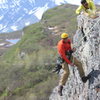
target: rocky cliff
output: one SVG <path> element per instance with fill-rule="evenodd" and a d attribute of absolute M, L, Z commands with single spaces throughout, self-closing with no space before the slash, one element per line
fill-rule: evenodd
<path fill-rule="evenodd" d="M 97 19 L 92 19 L 82 15 L 80 15 L 77 17 L 78 23 L 78 30 L 77 30 L 75 35 L 73 39 L 74 44 L 77 48 L 76 52 L 74 54 L 77 58 L 78 59 L 83 63 L 84 70 L 86 75 L 90 75 L 91 77 L 87 83 L 82 83 L 81 79 L 80 79 L 78 71 L 76 67 L 70 67 L 69 65 L 70 70 L 70 74 L 69 78 L 64 87 L 63 94 L 63 96 L 59 96 L 57 92 L 57 87 L 55 88 L 50 96 L 49 100 L 100 100 L 100 17 L 96 18 Z"/>

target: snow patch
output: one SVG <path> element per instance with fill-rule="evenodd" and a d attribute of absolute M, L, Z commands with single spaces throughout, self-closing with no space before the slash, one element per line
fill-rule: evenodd
<path fill-rule="evenodd" d="M 31 10 L 29 11 L 29 15 L 33 14 L 34 12 L 35 11 Z"/>
<path fill-rule="evenodd" d="M 8 1 L 6 0 L 0 0 L 0 4 L 6 3 Z"/>
<path fill-rule="evenodd" d="M 35 0 L 29 0 L 30 3 L 35 4 Z"/>
<path fill-rule="evenodd" d="M 46 3 L 44 7 L 38 7 L 36 10 L 34 14 L 39 20 L 41 19 L 43 14 L 49 7 L 48 6 L 48 2 L 47 5 Z"/>
<path fill-rule="evenodd" d="M 11 26 L 11 29 L 15 31 L 17 30 L 17 26 Z"/>
<path fill-rule="evenodd" d="M 4 16 L 2 16 L 4 15 L 0 16 L 0 20 L 2 20 Z"/>
<path fill-rule="evenodd" d="M 25 25 L 26 26 L 30 25 L 30 22 L 26 22 Z"/>
<path fill-rule="evenodd" d="M 51 1 L 55 2 L 56 5 L 60 5 L 66 3 L 67 3 L 68 0 L 53 0 Z M 74 0 L 72 0 L 72 1 L 73 1 Z"/>
<path fill-rule="evenodd" d="M 0 24 L 0 30 L 4 27 L 2 26 L 4 25 Z"/>
<path fill-rule="evenodd" d="M 1 43 L 0 46 L 6 45 L 5 44 L 5 43 Z"/>
<path fill-rule="evenodd" d="M 9 30 L 10 29 L 6 28 L 2 30 L 2 33 L 9 32 Z"/>
<path fill-rule="evenodd" d="M 81 0 L 67 0 L 67 4 L 68 3 L 76 5 L 80 5 Z"/>

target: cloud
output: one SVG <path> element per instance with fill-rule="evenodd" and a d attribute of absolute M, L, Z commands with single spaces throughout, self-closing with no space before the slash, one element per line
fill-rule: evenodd
<path fill-rule="evenodd" d="M 43 7 L 39 7 L 34 11 L 34 15 L 40 20 L 41 19 L 43 14 L 49 7 L 48 8 L 48 3 Z"/>

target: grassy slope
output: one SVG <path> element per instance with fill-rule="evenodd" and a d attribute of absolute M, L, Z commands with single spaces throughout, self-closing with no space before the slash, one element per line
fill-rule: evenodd
<path fill-rule="evenodd" d="M 76 27 L 75 23 L 76 25 L 76 18 L 75 9 L 78 7 L 71 5 L 62 5 L 64 6 L 57 7 L 52 10 L 48 10 L 44 15 L 42 19 L 42 22 L 44 22 L 46 26 L 57 26 L 60 33 L 64 32 L 68 32 L 72 37 L 73 33 L 75 33 Z"/>
<path fill-rule="evenodd" d="M 52 33 L 52 31 L 47 29 L 48 26 L 53 26 L 51 27 L 57 26 L 58 28 L 58 33 L 54 33 L 56 34 L 64 32 L 68 32 L 72 34 L 69 34 L 72 36 L 76 29 L 76 16 L 74 12 L 74 11 L 76 8 L 75 6 L 67 5 L 64 5 L 57 7 L 47 11 L 43 16 L 42 20 L 38 23 L 32 25 L 28 27 L 24 28 L 24 33 L 25 33 L 21 40 L 14 46 L 9 50 L 1 60 L 0 69 L 0 96 L 1 94 L 0 100 L 3 100 L 4 97 L 8 98 L 11 100 L 48 100 L 48 98 L 53 87 L 57 84 L 57 79 L 58 81 L 56 74 L 52 74 L 51 71 L 52 67 L 54 66 L 53 63 L 55 63 L 55 59 L 57 55 L 56 49 L 53 47 L 55 47 L 58 40 L 59 40 L 59 36 L 57 35 L 58 36 L 49 33 Z M 24 53 L 24 55 L 20 55 L 22 54 L 23 51 Z"/>

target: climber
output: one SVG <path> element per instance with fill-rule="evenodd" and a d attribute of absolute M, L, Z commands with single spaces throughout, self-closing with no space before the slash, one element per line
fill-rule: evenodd
<path fill-rule="evenodd" d="M 56 72 L 58 75 L 62 67 L 62 63 L 65 61 L 59 56 L 57 57 L 56 66 L 55 65 L 54 70 L 51 72 Z M 73 51 L 72 50 L 71 50 L 67 52 L 67 56 L 70 61 Z"/>
<path fill-rule="evenodd" d="M 71 58 L 68 57 L 68 53 L 69 51 L 74 52 L 75 52 L 76 49 L 74 47 L 73 49 L 71 45 L 72 45 L 70 38 L 69 40 L 69 37 L 67 33 L 62 33 L 61 36 L 61 40 L 58 42 L 57 47 L 58 52 L 60 57 L 64 60 L 62 64 L 62 68 L 64 71 L 62 76 L 59 82 L 58 92 L 60 96 L 62 96 L 63 84 L 64 86 L 68 78 L 69 74 L 69 69 L 68 64 L 73 67 L 76 66 L 77 66 L 77 67 L 79 71 L 80 76 L 83 82 L 85 83 L 89 78 L 88 76 L 85 76 L 84 71 L 82 67 L 81 61 L 80 63 L 76 58 L 71 56 Z M 72 63 L 72 59 L 74 59 L 74 63 Z"/>
<path fill-rule="evenodd" d="M 90 17 L 90 18 L 94 18 L 93 19 L 98 17 L 96 14 L 96 8 L 94 2 L 91 0 L 81 0 L 81 4 L 76 10 L 76 14 L 80 14 L 82 10 L 83 12 L 83 14 Z"/>

